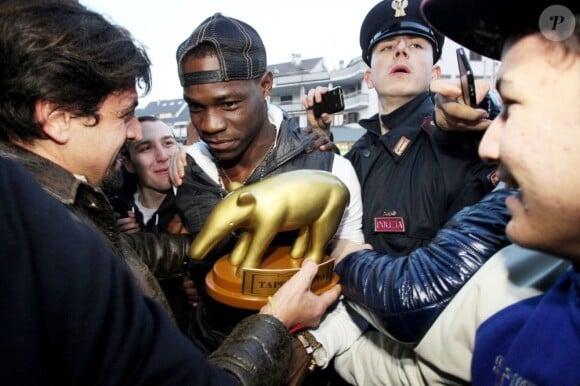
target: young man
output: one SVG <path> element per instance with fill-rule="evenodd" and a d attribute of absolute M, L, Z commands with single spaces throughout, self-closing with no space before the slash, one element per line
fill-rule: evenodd
<path fill-rule="evenodd" d="M 580 278 L 578 270 L 580 262 L 580 184 L 577 167 L 580 162 L 580 108 L 580 7 L 577 1 L 560 1 L 555 5 L 545 0 L 533 0 L 523 5 L 516 1 L 481 1 L 426 0 L 423 5 L 425 15 L 435 28 L 473 51 L 502 61 L 498 76 L 497 85 L 505 106 L 501 114 L 488 129 L 479 148 L 483 158 L 498 165 L 498 175 L 507 185 L 520 188 L 520 193 L 505 201 L 512 215 L 506 229 L 507 235 L 516 244 L 556 255 L 571 262 L 573 267 L 545 294 L 515 304 L 490 317 L 477 331 L 472 367 L 473 384 L 518 384 L 553 385 L 576 384 L 580 381 L 580 368 L 576 365 L 580 352 Z M 449 23 L 449 10 L 466 16 L 458 23 Z"/>
<path fill-rule="evenodd" d="M 365 240 L 375 251 L 366 254 L 364 259 L 350 259 L 346 271 L 353 273 L 367 272 L 362 264 L 372 257 L 380 257 L 377 277 L 369 273 L 373 280 L 365 280 L 365 294 L 373 298 L 374 306 L 381 302 L 381 312 L 393 311 L 397 319 L 412 323 L 413 327 L 399 330 L 394 340 L 391 335 L 385 338 L 393 341 L 391 350 L 384 350 L 384 357 L 395 357 L 399 348 L 397 340 L 407 343 L 418 342 L 442 308 L 471 275 L 441 274 L 440 260 L 436 258 L 406 258 L 414 251 L 430 243 L 444 224 L 459 210 L 478 201 L 494 187 L 493 166 L 486 165 L 478 156 L 477 149 L 481 134 L 476 132 L 444 131 L 433 124 L 434 105 L 429 90 L 431 82 L 439 78 L 440 69 L 437 63 L 441 55 L 444 38 L 427 25 L 419 10 L 420 0 L 405 1 L 380 1 L 369 11 L 361 26 L 360 39 L 363 60 L 370 66 L 364 76 L 368 87 L 377 91 L 379 114 L 360 122 L 367 131 L 346 156 L 352 163 L 360 180 L 363 205 L 363 229 Z M 331 357 L 342 347 L 348 347 L 362 333 L 342 316 L 334 315 L 318 329 L 310 332 Z M 474 272 L 485 260 L 481 255 L 491 256 L 500 246 L 500 242 L 478 256 L 477 264 L 473 264 L 471 246 L 467 245 L 465 253 L 449 253 L 443 262 L 453 267 L 470 267 L 466 271 Z M 472 120 L 470 127 L 484 128 L 488 125 L 487 112 L 481 109 L 471 109 Z M 325 89 L 310 90 L 304 106 L 309 108 Z M 327 126 L 331 118 L 323 115 L 317 122 L 309 112 L 309 121 L 316 127 Z M 386 287 L 381 285 L 387 278 L 398 284 Z M 341 331 L 345 343 L 337 343 L 337 331 Z M 400 318 L 403 313 L 416 314 L 416 318 Z M 342 356 L 343 366 L 349 365 L 346 354 Z M 480 90 L 479 99 L 483 99 L 488 90 Z M 358 353 L 352 350 L 353 364 Z M 501 212 L 498 205 L 490 205 Z M 416 289 L 409 294 L 408 288 Z"/>
<path fill-rule="evenodd" d="M 442 131 L 433 124 L 434 105 L 429 90 L 431 81 L 439 78 L 441 70 L 437 63 L 441 56 L 444 40 L 443 36 L 432 29 L 421 16 L 419 8 L 420 0 L 399 1 L 387 0 L 378 3 L 369 11 L 361 25 L 360 40 L 363 61 L 369 66 L 364 78 L 368 88 L 376 91 L 378 102 L 378 113 L 369 119 L 364 119 L 359 122 L 367 131 L 354 145 L 346 157 L 352 162 L 360 182 L 363 205 L 363 230 L 366 242 L 379 252 L 401 256 L 429 243 L 439 229 L 452 215 L 465 206 L 476 202 L 494 188 L 493 166 L 487 165 L 478 157 L 477 148 L 482 133 L 474 132 Z M 488 126 L 487 112 L 482 109 L 473 109 L 473 125 L 483 128 Z M 309 90 L 304 106 L 310 109 L 323 90 Z M 317 121 L 309 113 L 309 121 L 315 126 L 328 124 L 331 120 L 324 116 Z M 482 100 L 488 90 L 479 90 L 478 98 Z"/>
<path fill-rule="evenodd" d="M 0 52 L 2 63 L 0 69 L 0 189 L 2 275 L 1 304 L 6 307 L 6 317 L 2 318 L 2 330 L 8 339 L 3 345 L 4 375 L 9 383 L 30 384 L 63 382 L 73 384 L 143 384 L 232 383 L 281 382 L 292 347 L 288 329 L 296 324 L 315 325 L 327 307 L 339 295 L 338 287 L 316 297 L 309 289 L 316 271 L 315 265 L 308 261 L 294 281 L 273 296 L 272 304 L 285 304 L 275 311 L 267 304 L 257 316 L 240 326 L 240 335 L 217 352 L 213 365 L 206 363 L 198 350 L 191 347 L 169 322 L 170 311 L 159 309 L 163 305 L 155 295 L 161 292 L 154 277 L 117 229 L 111 206 L 99 187 L 126 140 L 141 140 L 141 131 L 134 114 L 137 103 L 136 81 L 148 89 L 150 85 L 150 64 L 145 52 L 125 29 L 114 25 L 101 15 L 90 11 L 76 1 L 66 0 L 26 1 L 6 0 L 0 3 Z M 164 255 L 157 238 L 149 253 Z M 173 252 L 180 264 L 185 252 Z M 131 269 L 132 279 L 127 275 L 125 266 Z"/>
<path fill-rule="evenodd" d="M 316 169 L 330 171 L 339 176 L 350 189 L 350 201 L 336 236 L 363 242 L 360 228 L 361 210 L 360 193 L 357 178 L 349 162 L 331 152 L 307 151 L 313 144 L 312 139 L 302 132 L 292 119 L 278 107 L 268 104 L 267 99 L 273 84 L 273 74 L 267 70 L 265 48 L 259 34 L 246 23 L 217 13 L 203 21 L 177 49 L 177 63 L 185 100 L 189 106 L 191 121 L 198 132 L 201 140 L 189 148 L 184 181 L 177 191 L 176 202 L 189 232 L 197 234 L 214 206 L 238 184 L 249 184 L 260 181 L 268 176 L 299 169 Z M 206 296 L 197 309 L 198 326 L 192 335 L 211 351 L 220 342 L 238 316 L 224 317 L 226 313 L 232 315 L 248 315 L 245 310 L 228 309 Z M 230 251 L 236 238 L 232 236 L 227 239 L 200 263 L 205 267 L 194 280 L 199 285 L 204 283 L 205 274 L 217 259 Z"/>
<path fill-rule="evenodd" d="M 123 164 L 126 171 L 125 178 L 125 183 L 121 192 L 110 200 L 120 216 L 117 222 L 122 232 L 132 233 L 140 231 L 155 231 L 168 232 L 170 224 L 178 214 L 169 174 L 170 160 L 179 150 L 177 141 L 170 127 L 158 118 L 151 116 L 138 117 L 142 132 L 142 139 L 138 141 L 127 141 L 125 145 Z"/>
<path fill-rule="evenodd" d="M 130 140 L 126 142 L 122 151 L 123 169 L 119 171 L 123 176 L 123 184 L 119 192 L 109 197 L 112 204 L 119 217 L 117 223 L 121 232 L 129 233 L 144 232 L 180 233 L 182 226 L 181 220 L 175 205 L 175 197 L 169 175 L 170 160 L 179 150 L 177 142 L 170 127 L 158 118 L 151 116 L 142 116 L 137 118 L 142 131 L 142 138 L 138 140 Z M 175 272 L 173 276 L 159 278 L 159 283 L 181 329 L 186 331 L 189 317 L 189 305 L 182 289 L 182 272 Z"/>

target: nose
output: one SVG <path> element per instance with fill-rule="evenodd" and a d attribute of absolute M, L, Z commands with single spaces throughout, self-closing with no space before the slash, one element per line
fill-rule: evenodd
<path fill-rule="evenodd" d="M 137 118 L 138 117 L 133 117 L 127 124 L 127 131 L 126 136 L 127 140 L 140 141 L 142 140 L 142 131 L 141 126 Z"/>
<path fill-rule="evenodd" d="M 398 40 L 396 45 L 395 48 L 395 56 L 405 55 L 406 56 L 408 55 L 407 48 L 407 43 L 405 39 L 401 39 L 399 40 Z"/>
<path fill-rule="evenodd" d="M 500 158 L 500 140 L 501 130 L 504 123 L 504 118 L 499 116 L 493 120 L 491 124 L 487 129 L 480 143 L 479 148 L 479 156 L 485 161 L 489 163 L 495 164 L 499 162 Z"/>
<path fill-rule="evenodd" d="M 170 156 L 167 149 L 161 144 L 156 144 L 155 147 L 155 155 L 156 159 L 158 162 L 162 162 L 167 161 L 170 157 Z"/>
<path fill-rule="evenodd" d="M 226 129 L 225 119 L 221 116 L 221 112 L 217 109 L 210 108 L 205 111 L 202 119 L 200 123 L 195 122 L 195 126 L 199 128 L 200 132 L 208 136 L 214 135 Z"/>

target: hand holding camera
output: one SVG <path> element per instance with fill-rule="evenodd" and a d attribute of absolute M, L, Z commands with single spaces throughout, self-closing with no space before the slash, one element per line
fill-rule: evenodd
<path fill-rule="evenodd" d="M 341 87 L 336 87 L 331 89 L 319 86 L 314 89 L 310 89 L 303 101 L 303 106 L 307 111 L 308 123 L 313 129 L 321 131 L 328 136 L 330 136 L 330 127 L 332 122 L 332 118 L 331 114 L 344 110 L 344 95 Z"/>

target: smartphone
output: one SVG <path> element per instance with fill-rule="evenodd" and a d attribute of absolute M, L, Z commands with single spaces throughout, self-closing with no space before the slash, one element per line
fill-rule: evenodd
<path fill-rule="evenodd" d="M 460 47 L 456 50 L 458 63 L 459 71 L 462 93 L 463 100 L 466 105 L 473 107 L 477 106 L 475 89 L 474 76 L 471 67 L 464 49 Z"/>
<path fill-rule="evenodd" d="M 324 113 L 328 113 L 330 114 L 344 110 L 345 107 L 344 102 L 343 92 L 342 88 L 339 86 L 331 89 L 322 95 L 322 102 L 313 104 L 313 112 L 315 117 L 318 118 Z"/>

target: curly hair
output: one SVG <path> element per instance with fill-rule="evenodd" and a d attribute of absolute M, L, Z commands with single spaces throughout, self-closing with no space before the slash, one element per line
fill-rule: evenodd
<path fill-rule="evenodd" d="M 47 101 L 75 116 L 94 117 L 95 126 L 99 121 L 98 110 L 106 97 L 115 92 L 134 90 L 137 85 L 145 96 L 151 87 L 150 61 L 143 46 L 136 42 L 129 32 L 73 0 L 2 0 L 0 7 L 0 141 L 16 141 L 29 142 L 39 138 L 46 138 L 35 119 L 35 103 L 40 100 Z"/>

